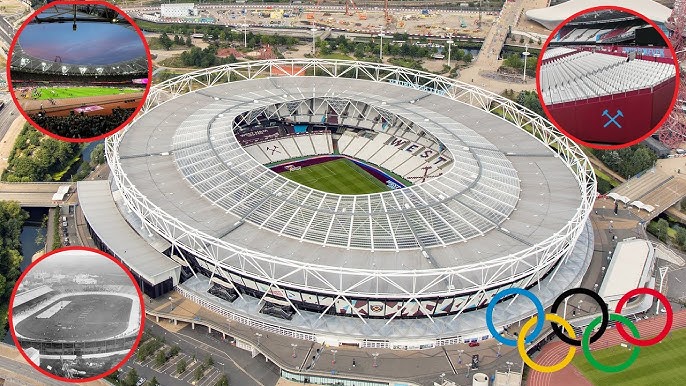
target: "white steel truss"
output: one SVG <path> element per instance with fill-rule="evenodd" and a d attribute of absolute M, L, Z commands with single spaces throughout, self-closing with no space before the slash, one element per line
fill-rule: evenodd
<path fill-rule="evenodd" d="M 581 200 L 576 212 L 564 227 L 544 240 L 514 253 L 487 261 L 450 267 L 418 270 L 380 270 L 332 266 L 296 261 L 259 252 L 215 238 L 176 219 L 173 215 L 162 210 L 140 192 L 127 176 L 119 160 L 119 144 L 131 125 L 106 140 L 106 153 L 113 177 L 129 209 L 142 219 L 143 226 L 158 233 L 175 245 L 194 253 L 198 258 L 214 264 L 221 262 L 223 267 L 235 274 L 256 279 L 272 287 L 326 294 L 337 299 L 366 298 L 404 300 L 406 305 L 428 298 L 454 297 L 460 294 L 493 292 L 494 288 L 516 282 L 520 285 L 527 285 L 535 280 L 571 251 L 584 228 L 596 196 L 596 181 L 589 160 L 577 145 L 559 132 L 544 118 L 504 97 L 469 84 L 429 73 L 383 64 L 335 60 L 281 59 L 239 63 L 195 71 L 161 83 L 152 88 L 141 112 L 132 123 L 153 108 L 190 91 L 234 81 L 279 76 L 320 76 L 363 79 L 373 82 L 385 82 L 430 92 L 483 110 L 508 120 L 529 133 L 536 140 L 556 150 L 556 155 L 573 174 L 577 183 Z M 385 283 L 390 290 L 369 292 L 369 283 Z M 354 205 L 354 201 L 342 204 L 340 199 L 326 205 L 337 211 L 341 205 Z M 444 283 L 460 283 L 459 288 Z M 470 307 L 466 301 L 462 309 Z"/>

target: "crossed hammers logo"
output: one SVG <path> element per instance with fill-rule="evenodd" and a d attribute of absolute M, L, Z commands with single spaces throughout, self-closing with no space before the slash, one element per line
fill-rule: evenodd
<path fill-rule="evenodd" d="M 617 112 L 615 116 L 611 116 L 608 111 L 609 110 L 605 109 L 602 114 L 602 115 L 607 117 L 610 120 L 604 124 L 604 128 L 608 126 L 612 123 L 613 123 L 619 128 L 623 127 L 618 123 L 616 119 L 619 117 L 623 117 L 624 116 L 621 110 L 617 110 Z"/>

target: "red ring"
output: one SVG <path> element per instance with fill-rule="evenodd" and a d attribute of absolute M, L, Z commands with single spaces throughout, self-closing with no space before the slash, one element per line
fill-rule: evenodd
<path fill-rule="evenodd" d="M 634 345 L 643 347 L 653 345 L 659 342 L 666 337 L 672 327 L 674 314 L 671 306 L 665 295 L 654 289 L 645 287 L 640 287 L 627 292 L 619 301 L 615 309 L 615 313 L 621 314 L 621 308 L 626 304 L 629 299 L 638 294 L 646 294 L 651 295 L 661 301 L 665 308 L 667 317 L 665 326 L 661 332 L 653 338 L 649 339 L 635 339 L 632 335 L 628 334 L 621 323 L 617 323 L 617 330 L 622 337 L 629 343 Z"/>

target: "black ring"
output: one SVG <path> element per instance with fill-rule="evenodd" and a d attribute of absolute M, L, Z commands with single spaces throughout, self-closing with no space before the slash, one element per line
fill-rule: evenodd
<path fill-rule="evenodd" d="M 597 341 L 604 333 L 609 323 L 609 313 L 608 306 L 598 294 L 590 289 L 578 287 L 566 290 L 560 295 L 556 299 L 551 307 L 550 313 L 557 314 L 557 310 L 563 300 L 575 294 L 584 294 L 594 299 L 601 308 L 602 318 L 600 326 L 598 330 L 590 339 L 590 343 Z M 561 328 L 557 323 L 551 322 L 551 326 L 556 336 L 566 343 L 573 346 L 581 347 L 581 340 L 570 338 L 563 333 Z"/>

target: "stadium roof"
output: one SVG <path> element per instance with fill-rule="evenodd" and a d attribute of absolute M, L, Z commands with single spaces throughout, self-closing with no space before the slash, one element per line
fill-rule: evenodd
<path fill-rule="evenodd" d="M 41 74 L 53 74 L 57 75 L 86 76 L 129 75 L 136 76 L 147 75 L 148 71 L 148 61 L 146 56 L 142 56 L 134 59 L 105 65 L 97 65 L 85 63 L 76 64 L 74 63 L 65 63 L 53 59 L 51 60 L 38 58 L 30 55 L 22 49 L 20 45 L 16 44 L 11 54 L 11 59 L 10 68 L 12 72 L 16 71 Z"/>
<path fill-rule="evenodd" d="M 631 9 L 645 16 L 649 19 L 655 22 L 664 24 L 673 11 L 667 7 L 652 0 L 570 0 L 554 6 L 530 10 L 526 12 L 526 17 L 531 20 L 535 21 L 547 28 L 551 30 L 555 29 L 560 23 L 569 17 L 577 13 L 592 7 L 603 6 L 616 6 Z"/>
<path fill-rule="evenodd" d="M 270 78 L 221 85 L 186 94 L 162 104 L 139 118 L 123 136 L 118 151 L 121 164 L 127 178 L 148 200 L 180 222 L 223 241 L 257 252 L 271 254 L 303 263 L 370 269 L 404 270 L 437 268 L 476 264 L 517 253 L 560 232 L 577 211 L 580 204 L 579 187 L 574 175 L 552 150 L 510 122 L 481 110 L 437 95 L 384 83 L 374 83 L 374 93 L 370 95 L 368 80 L 309 78 Z M 375 195 L 347 196 L 328 195 L 291 182 L 272 172 L 248 155 L 231 134 L 229 115 L 286 100 L 310 97 L 315 96 L 345 97 L 387 108 L 425 126 L 458 156 L 464 157 L 464 164 L 453 168 L 456 180 L 460 173 L 467 183 L 458 190 L 447 175 L 411 187 Z M 431 232 L 451 235 L 451 224 L 462 216 L 468 221 L 492 222 L 467 242 L 435 244 L 426 250 L 432 259 L 424 258 L 416 244 L 413 249 L 351 248 L 346 245 L 350 239 L 369 240 L 380 236 L 383 229 L 373 217 L 383 220 L 391 209 L 384 208 L 391 202 L 400 219 L 407 218 L 411 221 L 385 222 L 393 234 L 417 242 L 437 236 Z M 471 208 L 461 204 L 479 179 L 508 178 L 488 170 L 496 164 L 519 180 L 520 193 L 515 202 L 516 209 L 502 216 L 492 215 L 493 209 L 472 202 Z M 342 248 L 325 248 L 337 244 L 317 242 L 307 226 L 320 220 L 332 225 L 337 238 L 346 238 Z M 229 189 L 221 193 L 231 205 L 209 198 L 202 185 L 220 172 Z M 346 203 L 346 209 L 331 207 L 325 212 L 316 209 L 329 198 Z M 183 135 L 187 140 L 183 147 L 174 145 L 174 135 Z M 184 176 L 179 169 L 196 164 L 196 170 Z M 268 210 L 270 221 L 260 220 L 256 213 Z M 371 283 L 392 292 L 397 290 L 381 282 Z M 494 189 L 491 194 L 507 195 L 505 191 Z M 262 268 L 244 267 L 258 274 Z M 364 203 L 363 210 L 356 206 L 358 200 Z M 213 187 L 223 189 L 222 183 L 214 183 Z M 396 199 L 411 206 L 398 205 Z M 305 248 L 302 241 L 311 241 Z"/>
<path fill-rule="evenodd" d="M 618 243 L 614 251 L 604 279 L 598 293 L 609 305 L 613 310 L 617 302 L 623 295 L 634 288 L 641 287 L 650 279 L 650 270 L 652 266 L 652 259 L 654 252 L 652 245 L 649 241 L 640 239 L 635 239 L 631 240 L 625 240 Z"/>
<path fill-rule="evenodd" d="M 180 265 L 156 250 L 135 232 L 122 216 L 117 207 L 109 188 L 109 182 L 104 180 L 96 181 L 81 181 L 76 184 L 80 203 L 89 225 L 98 236 L 102 239 L 108 240 L 108 246 L 116 257 L 153 285 L 172 277 L 176 285 L 180 272 Z"/>
<path fill-rule="evenodd" d="M 48 293 L 52 291 L 52 288 L 47 285 L 42 285 L 42 286 L 25 291 L 21 293 L 17 292 L 14 298 L 13 307 L 17 307 L 29 301 L 39 297 Z"/>

